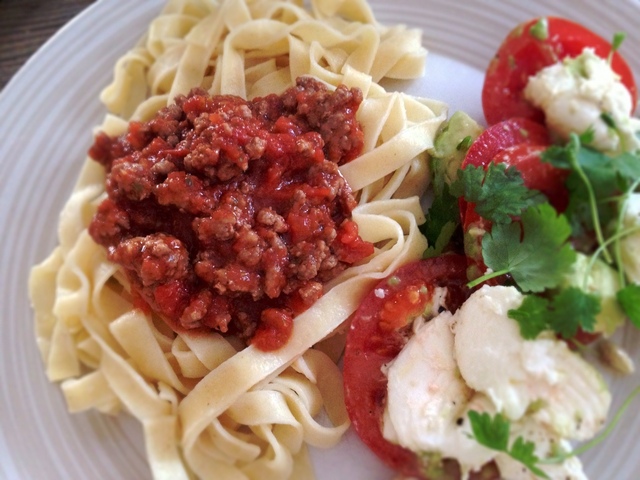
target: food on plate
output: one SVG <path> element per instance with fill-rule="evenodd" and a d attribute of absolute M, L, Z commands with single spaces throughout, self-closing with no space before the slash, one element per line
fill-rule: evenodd
<path fill-rule="evenodd" d="M 628 88 L 632 100 L 630 106 L 634 107 L 637 101 L 637 89 L 632 70 L 623 58 L 613 47 L 611 43 L 578 23 L 562 18 L 550 16 L 549 17 L 535 18 L 517 25 L 506 37 L 487 68 L 482 93 L 482 103 L 486 120 L 490 124 L 513 117 L 525 117 L 540 121 L 544 119 L 543 112 L 535 105 L 530 103 L 524 96 L 524 90 L 531 76 L 539 72 L 542 68 L 555 64 L 567 57 L 578 57 L 585 47 L 590 47 L 598 57 L 606 59 L 611 55 L 611 66 L 620 78 L 621 83 Z"/>
<path fill-rule="evenodd" d="M 108 111 L 59 222 L 59 246 L 31 272 L 30 293 L 36 316 L 37 340 L 50 380 L 60 382 L 70 411 L 96 410 L 111 414 L 125 411 L 141 421 L 151 470 L 154 478 L 314 478 L 307 446 L 332 448 L 351 424 L 367 446 L 401 475 L 424 479 L 586 478 L 572 443 L 598 436 L 609 419 L 611 398 L 606 382 L 582 354 L 592 343 L 610 367 L 629 373 L 635 366 L 610 337 L 627 319 L 640 326 L 637 248 L 639 236 L 637 122 L 632 116 L 638 94 L 631 70 L 613 45 L 573 22 L 553 17 L 533 19 L 513 29 L 488 67 L 482 98 L 487 127 L 459 111 L 449 117 L 445 103 L 384 90 L 383 79 L 412 79 L 422 75 L 426 53 L 417 30 L 379 24 L 365 2 L 240 1 L 170 0 L 139 44 L 120 59 L 101 97 Z M 421 201 L 431 181 L 432 202 L 425 215 Z M 344 374 L 337 366 L 344 346 Z"/>
<path fill-rule="evenodd" d="M 523 469 L 521 463 L 505 453 L 488 448 L 473 438 L 472 424 L 467 419 L 471 410 L 493 415 L 502 414 L 511 421 L 511 436 L 536 441 L 536 455 L 542 458 L 554 454 L 558 448 L 566 448 L 567 440 L 582 440 L 590 438 L 604 425 L 611 398 L 600 375 L 591 365 L 569 349 L 566 343 L 550 334 L 530 340 L 522 339 L 517 322 L 508 317 L 509 310 L 516 309 L 522 304 L 523 296 L 514 286 L 482 286 L 453 315 L 447 310 L 419 327 L 397 357 L 387 365 L 388 391 L 383 433 L 386 438 L 414 451 L 439 452 L 443 457 L 458 460 L 463 476 L 494 460 L 502 478 L 517 478 Z M 565 478 L 581 470 L 578 458 L 571 457 L 553 468 L 549 475 Z"/>
<path fill-rule="evenodd" d="M 291 334 L 294 318 L 323 295 L 323 285 L 351 266 L 373 255 L 374 245 L 359 238 L 357 224 L 350 218 L 357 201 L 337 168 L 360 154 L 364 136 L 355 116 L 362 99 L 360 90 L 339 86 L 333 91 L 311 77 L 302 77 L 281 95 L 273 94 L 248 101 L 236 96 L 211 96 L 205 91 L 192 90 L 187 96 L 176 96 L 175 103 L 159 112 L 150 122 L 131 124 L 126 135 L 114 138 L 99 133 L 89 155 L 105 167 L 107 196 L 100 204 L 87 230 L 95 241 L 106 248 L 108 260 L 119 265 L 130 283 L 132 294 L 176 329 L 208 328 L 233 335 L 264 350 L 275 350 L 284 345 Z"/>
<path fill-rule="evenodd" d="M 439 458 L 437 451 L 429 461 L 423 463 L 424 456 L 384 437 L 383 419 L 386 411 L 387 383 L 386 367 L 400 352 L 412 334 L 412 320 L 424 311 L 436 316 L 441 309 L 454 310 L 464 302 L 468 295 L 465 258 L 461 255 L 450 254 L 410 263 L 398 269 L 390 277 L 379 282 L 363 301 L 352 320 L 345 351 L 343 372 L 345 385 L 345 400 L 354 429 L 367 446 L 388 465 L 408 477 L 458 478 L 460 474 L 459 466 L 451 459 Z M 489 465 L 483 470 L 482 475 L 495 474 L 495 466 Z M 423 452 L 428 457 L 430 452 Z"/>
<path fill-rule="evenodd" d="M 562 18 L 536 18 L 519 25 L 509 34 L 488 67 L 483 92 L 483 108 L 488 125 L 485 129 L 463 114 L 454 115 L 440 128 L 432 149 L 432 198 L 422 230 L 430 244 L 421 260 L 403 266 L 375 285 L 355 313 L 348 333 L 344 359 L 345 403 L 356 432 L 375 454 L 404 477 L 427 479 L 587 479 L 578 455 L 602 441 L 613 426 L 609 387 L 589 352 L 597 354 L 606 367 L 628 374 L 634 370 L 633 361 L 611 337 L 627 321 L 640 328 L 637 246 L 640 233 L 636 191 L 640 182 L 640 150 L 637 142 L 638 120 L 633 117 L 637 89 L 630 69 L 617 51 L 619 36 L 613 46 L 581 26 Z M 638 387 L 615 416 L 616 420 L 640 391 Z M 577 449 L 574 442 L 588 442 Z"/>
<path fill-rule="evenodd" d="M 590 144 L 595 149 L 612 154 L 637 150 L 639 145 L 636 134 L 640 127 L 639 120 L 631 117 L 630 113 L 636 108 L 628 88 L 620 82 L 618 74 L 613 70 L 607 59 L 597 56 L 592 48 L 585 48 L 581 54 L 576 57 L 566 57 L 563 61 L 544 68 L 531 77 L 524 90 L 525 98 L 533 105 L 541 109 L 544 113 L 545 122 L 551 130 L 563 140 L 567 141 L 572 133 L 593 130 L 593 138 Z"/>
<path fill-rule="evenodd" d="M 336 444 L 349 426 L 337 363 L 343 345 L 346 322 L 370 287 L 400 265 L 420 258 L 427 244 L 417 226 L 425 221 L 419 198 L 429 185 L 428 150 L 448 111 L 445 103 L 384 90 L 382 79 L 412 79 L 423 73 L 426 53 L 418 30 L 378 24 L 366 2 L 282 1 L 227 1 L 171 0 L 149 26 L 144 38 L 116 63 L 113 80 L 101 93 L 107 112 L 59 221 L 59 246 L 30 274 L 30 294 L 35 312 L 37 340 L 49 379 L 60 383 L 70 411 L 127 412 L 141 421 L 151 470 L 155 478 L 314 478 L 307 446 L 327 448 Z"/>

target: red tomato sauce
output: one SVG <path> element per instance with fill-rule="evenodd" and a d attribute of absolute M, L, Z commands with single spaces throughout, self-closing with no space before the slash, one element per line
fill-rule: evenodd
<path fill-rule="evenodd" d="M 373 253 L 373 245 L 362 240 L 350 215 L 357 202 L 337 167 L 361 154 L 364 136 L 355 116 L 362 99 L 361 91 L 340 86 L 334 92 L 312 78 L 302 78 L 286 92 L 248 101 L 232 96 L 211 96 L 197 88 L 160 112 L 149 123 L 132 122 L 125 134 L 114 139 L 100 132 L 88 154 L 107 169 L 106 190 L 108 197 L 100 204 L 88 230 L 94 240 L 107 249 L 108 258 L 122 267 L 128 278 L 134 295 L 168 322 L 175 329 L 207 328 L 236 335 L 266 351 L 284 346 L 291 333 L 294 317 L 323 295 L 323 284 L 352 264 L 361 261 Z"/>

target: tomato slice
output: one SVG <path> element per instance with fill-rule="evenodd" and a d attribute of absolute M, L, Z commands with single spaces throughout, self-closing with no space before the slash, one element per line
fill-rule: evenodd
<path fill-rule="evenodd" d="M 396 357 L 408 339 L 411 321 L 422 313 L 431 300 L 435 286 L 447 287 L 446 304 L 451 311 L 456 310 L 466 299 L 470 292 L 466 286 L 466 260 L 464 256 L 451 254 L 410 263 L 400 268 L 389 277 L 379 282 L 365 298 L 353 316 L 346 343 L 343 369 L 346 405 L 353 427 L 361 439 L 378 457 L 392 468 L 407 476 L 425 479 L 424 468 L 415 452 L 389 442 L 382 435 L 381 428 L 387 389 L 387 380 L 382 370 L 383 366 Z M 459 478 L 459 468 L 456 461 L 447 461 L 444 466 L 448 476 L 441 478 Z"/>
<path fill-rule="evenodd" d="M 527 144 L 550 145 L 550 138 L 548 130 L 542 123 L 534 121 L 530 119 L 521 117 L 513 117 L 490 126 L 482 132 L 469 148 L 462 163 L 461 169 L 470 164 L 477 166 L 487 166 L 500 152 L 509 147 L 522 144 Z"/>
<path fill-rule="evenodd" d="M 567 57 L 574 57 L 579 55 L 585 47 L 592 47 L 598 56 L 605 58 L 609 56 L 612 48 L 609 42 L 580 24 L 558 17 L 547 17 L 547 35 L 536 34 L 540 18 L 535 18 L 519 25 L 508 34 L 487 68 L 482 93 L 482 104 L 485 117 L 489 125 L 511 117 L 525 117 L 539 121 L 544 121 L 543 112 L 529 104 L 524 98 L 523 91 L 530 76 L 535 74 L 541 69 Z M 637 89 L 632 70 L 624 59 L 618 52 L 614 52 L 612 59 L 612 69 L 617 73 L 632 96 L 632 106 L 637 104 Z"/>
<path fill-rule="evenodd" d="M 517 117 L 504 120 L 487 128 L 471 145 L 461 165 L 462 170 L 468 165 L 487 167 L 491 162 L 495 161 L 496 157 L 507 149 L 521 145 L 531 145 L 546 146 L 550 145 L 549 132 L 543 124 L 523 117 Z M 460 199 L 460 208 L 462 223 L 464 228 L 467 209 L 467 201 Z M 529 168 L 522 176 L 528 175 L 530 179 L 525 179 L 525 185 L 529 181 L 533 181 L 536 175 L 536 168 Z M 516 165 L 520 159 L 513 155 L 508 165 Z M 501 161 L 508 160 L 506 154 Z"/>
<path fill-rule="evenodd" d="M 494 156 L 493 162 L 506 164 L 517 168 L 521 173 L 525 186 L 542 192 L 556 209 L 561 212 L 567 207 L 569 200 L 568 190 L 563 185 L 570 171 L 558 169 L 550 164 L 541 161 L 540 154 L 547 149 L 549 145 L 528 144 L 522 143 L 504 149 Z M 486 270 L 482 254 L 482 238 L 485 232 L 490 231 L 492 224 L 477 213 L 474 204 L 469 203 L 464 205 L 465 210 L 462 219 L 465 252 L 468 258 L 469 267 L 468 274 L 469 278 L 476 278 L 483 275 Z M 496 279 L 489 284 L 498 284 L 503 283 L 501 279 Z"/>
<path fill-rule="evenodd" d="M 555 167 L 550 164 L 541 160 L 541 154 L 548 148 L 547 144 L 520 144 L 503 150 L 494 157 L 494 163 L 504 163 L 510 166 L 515 166 L 521 174 L 526 187 L 540 191 L 548 198 L 550 203 L 560 212 L 564 211 L 568 205 L 569 197 L 565 184 L 569 171 Z"/>

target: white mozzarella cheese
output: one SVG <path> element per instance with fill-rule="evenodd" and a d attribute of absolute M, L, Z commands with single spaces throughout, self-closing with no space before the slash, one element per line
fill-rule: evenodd
<path fill-rule="evenodd" d="M 533 340 L 525 340 L 521 337 L 518 323 L 508 317 L 508 310 L 517 308 L 521 304 L 523 297 L 514 287 L 484 286 L 472 295 L 456 314 L 454 349 L 458 366 L 465 383 L 475 390 L 487 394 L 499 411 L 512 420 L 518 420 L 525 416 L 532 405 L 536 405 L 534 416 L 560 437 L 581 440 L 592 437 L 604 424 L 611 399 L 610 394 L 603 379 L 596 369 L 579 355 L 569 349 L 566 343 L 550 335 Z"/>
<path fill-rule="evenodd" d="M 383 435 L 389 440 L 421 454 L 431 454 L 458 459 L 465 475 L 493 459 L 498 463 L 504 478 L 523 479 L 534 478 L 528 470 L 507 455 L 484 447 L 472 438 L 468 413 L 472 410 L 494 414 L 499 411 L 511 421 L 511 442 L 518 436 L 535 442 L 538 457 L 546 457 L 558 445 L 570 439 L 584 440 L 591 437 L 603 426 L 610 403 L 610 395 L 598 372 L 580 356 L 567 348 L 566 343 L 544 334 L 536 340 L 525 340 L 520 336 L 518 323 L 508 317 L 508 312 L 521 304 L 523 297 L 515 288 L 484 286 L 472 295 L 454 315 L 445 312 L 419 327 L 396 359 L 387 366 L 388 396 L 383 421 Z M 551 478 L 579 480 L 585 479 L 579 459 L 572 458 L 560 464 L 545 468 Z"/>
<path fill-rule="evenodd" d="M 580 134 L 592 129 L 595 135 L 591 146 L 603 152 L 616 152 L 636 150 L 640 147 L 636 134 L 640 128 L 640 122 L 630 115 L 633 108 L 631 95 L 612 68 L 607 60 L 597 56 L 591 48 L 585 48 L 582 54 L 575 58 L 570 58 L 544 68 L 529 79 L 524 91 L 526 99 L 545 112 L 545 120 L 549 128 L 562 138 L 567 139 L 572 132 Z M 613 120 L 615 129 L 603 118 L 603 114 Z"/>
<path fill-rule="evenodd" d="M 383 426 L 383 435 L 389 440 L 417 452 L 441 452 L 443 457 L 458 457 L 466 470 L 478 468 L 491 459 L 494 453 L 471 439 L 456 423 L 457 419 L 465 417 L 467 404 L 474 392 L 461 379 L 453 353 L 454 338 L 451 329 L 453 319 L 450 313 L 444 312 L 422 326 L 388 367 L 388 394 Z"/>

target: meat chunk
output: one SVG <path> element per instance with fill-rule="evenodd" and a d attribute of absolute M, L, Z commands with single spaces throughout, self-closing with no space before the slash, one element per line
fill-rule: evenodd
<path fill-rule="evenodd" d="M 356 225 L 350 219 L 356 200 L 337 167 L 360 153 L 363 135 L 355 115 L 363 94 L 343 86 L 333 90 L 313 78 L 300 78 L 295 86 L 281 95 L 271 95 L 248 102 L 234 96 L 211 96 L 198 88 L 179 98 L 147 123 L 131 122 L 128 133 L 114 140 L 100 133 L 89 153 L 107 169 L 106 189 L 109 197 L 100 205 L 89 230 L 95 241 L 107 248 L 110 259 L 124 268 L 135 294 L 176 328 L 212 328 L 248 340 L 259 331 L 261 345 L 279 346 L 289 334 L 293 318 L 322 295 L 323 284 L 341 271 L 371 254 L 374 246 L 359 239 Z"/>

